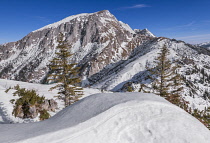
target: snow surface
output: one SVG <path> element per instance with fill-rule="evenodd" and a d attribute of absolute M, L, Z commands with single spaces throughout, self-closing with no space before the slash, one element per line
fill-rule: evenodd
<path fill-rule="evenodd" d="M 89 96 L 70 106 L 61 111 L 51 118 L 41 122 L 26 124 L 0 124 L 0 143 L 12 143 L 16 142 L 21 143 L 68 143 L 66 142 L 80 143 L 154 143 L 209 143 L 210 139 L 210 133 L 208 129 L 196 119 L 181 109 L 171 104 L 162 98 L 154 94 L 138 93 L 106 93 L 102 94 L 97 94 Z"/>
<path fill-rule="evenodd" d="M 54 99 L 58 104 L 58 110 L 57 108 L 56 112 L 50 112 L 50 115 L 53 116 L 58 112 L 64 108 L 64 104 L 62 100 L 60 100 L 56 97 L 54 96 L 57 96 L 58 91 L 56 90 L 49 91 L 50 88 L 56 85 L 54 84 L 49 85 L 45 84 L 38 84 L 23 82 L 10 80 L 0 79 L 0 124 L 3 123 L 25 123 L 39 121 L 39 119 L 38 117 L 34 119 L 27 119 L 15 118 L 12 114 L 13 108 L 13 104 L 10 103 L 11 98 L 12 99 L 16 99 L 19 97 L 13 96 L 14 89 L 13 91 L 12 89 L 7 93 L 5 93 L 5 90 L 11 87 L 13 87 L 17 85 L 18 83 L 21 88 L 32 89 L 36 90 L 36 91 L 40 96 L 44 96 L 47 99 Z M 83 90 L 84 94 L 82 98 L 83 98 L 92 94 L 99 93 L 101 93 L 101 91 L 97 89 L 85 88 Z"/>
<path fill-rule="evenodd" d="M 64 19 L 59 21 L 52 24 L 50 24 L 39 29 L 32 32 L 42 31 L 40 30 L 51 28 L 55 28 L 62 24 L 62 23 L 66 23 L 72 20 L 78 18 L 76 19 L 80 20 L 80 18 L 86 17 L 91 14 L 88 13 L 81 13 L 83 14 L 79 14 L 67 17 L 68 18 L 64 18 Z"/>

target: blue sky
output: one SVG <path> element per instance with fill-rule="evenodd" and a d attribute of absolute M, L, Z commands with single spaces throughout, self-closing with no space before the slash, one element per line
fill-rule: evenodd
<path fill-rule="evenodd" d="M 1 0 L 0 5 L 0 43 L 15 41 L 19 40 L 31 32 L 44 26 L 55 22 L 72 15 L 83 13 L 90 13 L 102 10 L 108 10 L 115 15 L 117 19 L 129 24 L 134 29 L 141 29 L 148 28 L 151 32 L 157 36 L 161 36 L 183 40 L 189 43 L 199 43 L 207 41 L 210 41 L 210 0 L 102 0 L 53 0 Z"/>

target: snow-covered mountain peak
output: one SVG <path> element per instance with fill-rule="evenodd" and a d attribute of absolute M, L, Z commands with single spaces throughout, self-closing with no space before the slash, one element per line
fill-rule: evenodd
<path fill-rule="evenodd" d="M 151 33 L 147 28 L 142 30 L 138 29 L 134 29 L 134 32 L 137 34 L 144 35 L 150 37 L 157 37 L 152 33 Z"/>
<path fill-rule="evenodd" d="M 75 53 L 72 59 L 79 64 L 86 73 L 84 75 L 88 72 L 88 76 L 95 74 L 109 64 L 128 58 L 128 57 L 132 50 L 142 43 L 146 42 L 146 41 L 151 39 L 151 36 L 144 35 L 136 36 L 134 31 L 130 27 L 129 25 L 119 21 L 107 10 L 103 10 L 98 12 L 92 13 L 85 13 L 68 17 L 62 20 L 44 27 L 32 32 L 26 36 L 22 39 L 16 42 L 10 43 L 0 46 L 0 50 L 3 54 L 0 60 L 0 70 L 4 70 L 3 71 L 0 76 L 4 78 L 12 74 L 5 73 L 4 71 L 14 74 L 11 78 L 17 77 L 19 73 L 26 73 L 25 70 L 30 71 L 38 72 L 42 79 L 47 72 L 46 65 L 53 56 L 54 56 L 55 48 L 57 44 L 57 37 L 61 31 L 62 32 L 70 45 L 72 45 L 72 53 Z M 28 79 L 32 79 L 35 74 L 30 74 L 26 76 L 20 76 L 25 79 L 28 76 L 32 77 L 23 81 L 28 81 Z M 32 64 L 28 61 L 34 62 L 36 63 Z M 20 71 L 24 67 L 24 72 Z M 35 78 L 36 81 L 41 79 Z M 6 69 L 12 69 L 12 71 Z"/>
<path fill-rule="evenodd" d="M 101 10 L 103 11 L 99 11 L 94 13 L 84 13 L 70 16 L 59 21 L 52 24 L 50 24 L 41 28 L 37 30 L 33 31 L 34 32 L 40 31 L 45 29 L 56 28 L 62 24 L 64 24 L 73 20 L 75 20 L 79 22 L 80 21 L 88 21 L 88 17 L 91 16 L 95 16 L 99 18 L 100 17 L 108 18 L 116 20 L 115 16 L 111 14 L 108 10 Z"/>
<path fill-rule="evenodd" d="M 106 16 L 104 15 L 111 17 L 116 17 L 112 14 L 111 14 L 109 10 L 101 10 L 103 11 L 99 11 L 92 14 L 98 14 L 102 16 Z"/>
<path fill-rule="evenodd" d="M 79 18 L 77 19 L 80 20 L 80 18 L 86 17 L 90 15 L 89 13 L 84 13 L 82 14 L 81 14 L 70 16 L 66 18 L 64 18 L 64 19 L 59 21 L 52 24 L 50 24 L 39 29 L 32 32 L 42 31 L 40 30 L 51 28 L 55 28 L 62 24 L 63 23 L 65 23 L 71 21 L 71 20 Z"/>

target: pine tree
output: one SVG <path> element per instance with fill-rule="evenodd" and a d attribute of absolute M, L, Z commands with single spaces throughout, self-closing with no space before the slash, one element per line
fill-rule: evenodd
<path fill-rule="evenodd" d="M 169 94 L 168 89 L 169 91 L 169 85 L 170 87 L 171 83 L 168 83 L 169 78 L 172 74 L 171 68 L 171 64 L 170 60 L 167 59 L 168 54 L 169 56 L 169 51 L 165 44 L 161 49 L 161 51 L 162 52 L 158 53 L 158 57 L 156 58 L 154 62 L 155 66 L 152 68 L 147 66 L 146 68 L 149 72 L 150 73 L 149 78 L 152 82 L 153 80 L 152 89 L 155 89 L 156 93 L 157 94 L 163 97 L 167 97 Z"/>
<path fill-rule="evenodd" d="M 81 81 L 79 77 L 78 76 L 78 72 L 79 68 L 77 66 L 76 68 L 76 63 L 71 63 L 70 64 L 69 59 L 73 54 L 69 52 L 70 47 L 71 48 L 64 39 L 64 38 L 63 34 L 60 34 L 58 40 L 58 45 L 56 48 L 57 52 L 55 54 L 57 55 L 50 62 L 49 67 L 49 71 L 50 69 L 51 73 L 48 78 L 49 82 L 54 82 L 58 83 L 57 85 L 51 88 L 51 90 L 58 88 L 59 92 L 58 91 L 59 97 L 59 98 L 63 99 L 65 103 L 65 107 L 69 106 L 80 99 L 78 98 L 82 96 L 82 89 L 81 87 L 77 87 L 78 85 Z"/>
<path fill-rule="evenodd" d="M 150 73 L 149 78 L 153 83 L 152 84 L 150 88 L 150 90 L 153 90 L 153 93 L 157 94 L 163 97 L 167 100 L 176 105 L 181 107 L 182 108 L 187 110 L 187 105 L 183 98 L 182 100 L 181 93 L 183 89 L 182 84 L 183 86 L 183 81 L 181 77 L 177 72 L 178 68 L 179 68 L 177 64 L 174 65 L 176 66 L 172 66 L 172 64 L 170 60 L 166 57 L 170 54 L 169 50 L 165 44 L 161 49 L 161 51 L 162 52 L 158 53 L 158 57 L 154 60 L 155 66 L 152 68 L 147 65 L 146 68 L 149 72 Z"/>
<path fill-rule="evenodd" d="M 153 92 L 163 97 L 170 102 L 180 107 L 195 117 L 200 121 L 209 129 L 210 129 L 210 107 L 208 107 L 208 110 L 202 111 L 197 110 L 199 109 L 194 109 L 193 111 L 188 107 L 188 103 L 182 98 L 181 93 L 182 95 L 183 86 L 181 86 L 185 83 L 188 84 L 191 89 L 192 85 L 189 84 L 191 84 L 186 78 L 184 82 L 184 80 L 177 72 L 179 67 L 176 63 L 173 67 L 172 64 L 166 57 L 170 54 L 168 49 L 167 48 L 165 44 L 161 49 L 161 51 L 155 61 L 155 65 L 152 69 L 147 65 L 146 67 L 150 74 L 148 77 L 152 82 L 152 84 L 149 91 L 153 90 Z M 142 85 L 141 86 L 140 91 L 142 91 L 144 87 L 148 88 L 148 86 Z M 205 91 L 203 96 L 207 96 L 207 91 Z M 202 71 L 202 72 L 204 76 L 204 71 Z"/>
<path fill-rule="evenodd" d="M 179 66 L 176 64 L 174 64 L 176 65 L 171 68 L 172 73 L 173 73 L 171 77 L 168 81 L 170 82 L 170 96 L 167 96 L 166 99 L 172 103 L 186 110 L 188 109 L 187 104 L 183 98 L 182 99 L 181 93 L 182 95 L 184 80 L 182 78 L 177 72 Z"/>

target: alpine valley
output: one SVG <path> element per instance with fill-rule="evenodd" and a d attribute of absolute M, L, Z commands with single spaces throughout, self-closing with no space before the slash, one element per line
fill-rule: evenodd
<path fill-rule="evenodd" d="M 147 29 L 139 30 L 141 29 L 131 29 L 129 25 L 117 20 L 115 16 L 111 14 L 108 10 L 105 10 L 93 13 L 87 13 L 71 16 L 52 24 L 46 26 L 30 33 L 20 40 L 16 42 L 7 43 L 0 46 L 0 78 L 35 83 L 47 83 L 46 77 L 50 72 L 47 66 L 55 55 L 57 43 L 57 38 L 59 33 L 63 33 L 65 38 L 72 47 L 70 50 L 74 54 L 70 60 L 75 63 L 76 62 L 80 68 L 80 75 L 82 78 L 82 86 L 95 88 L 104 90 L 117 91 L 125 91 L 127 86 L 131 86 L 135 92 L 139 90 L 141 84 L 151 84 L 147 77 L 149 72 L 145 69 L 146 64 L 153 64 L 153 62 L 163 45 L 167 45 L 170 51 L 170 60 L 180 65 L 179 74 L 181 74 L 185 80 L 183 96 L 192 108 L 196 108 L 203 109 L 210 104 L 210 52 L 207 48 L 196 45 L 192 45 L 175 39 L 171 39 L 164 37 L 156 37 Z"/>

